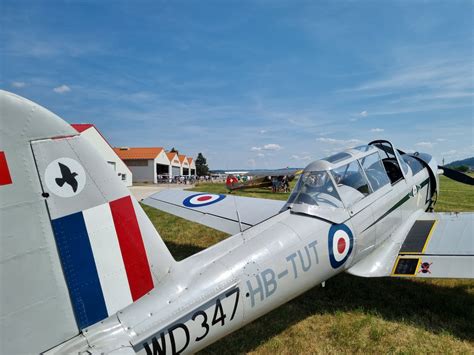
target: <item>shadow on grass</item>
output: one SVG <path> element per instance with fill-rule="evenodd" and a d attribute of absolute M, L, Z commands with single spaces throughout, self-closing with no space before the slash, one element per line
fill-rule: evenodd
<path fill-rule="evenodd" d="M 176 261 L 180 261 L 201 251 L 205 249 L 198 246 L 193 245 L 189 244 L 179 244 L 168 240 L 164 240 L 165 243 L 172 255 L 175 259 Z"/>
<path fill-rule="evenodd" d="M 410 324 L 436 334 L 446 332 L 460 339 L 474 341 L 474 297 L 468 293 L 469 285 L 463 284 L 453 287 L 438 286 L 427 282 L 417 282 L 407 279 L 381 278 L 366 279 L 345 274 L 341 274 L 327 281 L 325 289 L 317 286 L 298 297 L 221 340 L 203 351 L 207 353 L 221 353 L 231 348 L 235 352 L 250 352 L 269 339 L 277 335 L 292 325 L 297 323 L 312 315 L 354 311 L 363 311 L 364 313 L 376 315 L 386 320 Z M 180 245 L 170 242 L 166 242 L 171 251 L 179 260 L 203 250 L 191 245 Z"/>

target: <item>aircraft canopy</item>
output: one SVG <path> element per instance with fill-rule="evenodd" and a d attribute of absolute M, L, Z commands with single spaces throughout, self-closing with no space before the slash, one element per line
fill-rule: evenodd
<path fill-rule="evenodd" d="M 307 214 L 326 219 L 336 223 L 340 223 L 349 217 L 347 210 L 354 206 L 368 195 L 382 188 L 390 186 L 390 180 L 384 167 L 379 149 L 373 146 L 367 145 L 352 148 L 311 163 L 305 168 L 289 198 L 284 208 L 290 208 L 293 212 Z"/>

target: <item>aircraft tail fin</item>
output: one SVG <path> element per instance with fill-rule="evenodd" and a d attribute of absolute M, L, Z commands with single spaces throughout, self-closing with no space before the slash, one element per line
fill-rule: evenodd
<path fill-rule="evenodd" d="M 1 322 L 0 353 L 12 353 L 45 350 L 74 335 L 80 330 L 106 318 L 135 301 L 158 285 L 176 262 L 141 207 L 113 170 L 91 145 L 62 119 L 30 101 L 0 90 L 0 214 L 1 236 L 0 260 L 1 272 L 0 316 Z M 30 344 L 31 348 L 10 348 L 8 344 Z M 7 172 L 10 180 L 4 180 Z"/>

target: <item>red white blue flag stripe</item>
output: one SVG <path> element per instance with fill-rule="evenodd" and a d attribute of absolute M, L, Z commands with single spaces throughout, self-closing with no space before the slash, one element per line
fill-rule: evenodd
<path fill-rule="evenodd" d="M 5 152 L 1 151 L 0 152 L 0 185 L 7 185 L 12 184 L 12 180 L 6 158 Z"/>
<path fill-rule="evenodd" d="M 66 216 L 52 220 L 52 224 L 64 272 L 77 322 L 80 329 L 87 327 L 113 314 L 144 295 L 153 288 L 153 281 L 141 233 L 131 198 L 127 196 L 117 200 Z"/>

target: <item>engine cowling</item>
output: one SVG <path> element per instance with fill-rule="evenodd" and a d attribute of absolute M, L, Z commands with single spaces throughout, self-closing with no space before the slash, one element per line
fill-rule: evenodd
<path fill-rule="evenodd" d="M 439 194 L 439 182 L 438 165 L 436 159 L 427 153 L 422 153 L 416 152 L 412 154 L 406 154 L 420 161 L 427 170 L 429 174 L 430 180 L 429 184 L 430 192 L 430 199 L 431 201 L 428 209 L 432 209 L 436 203 L 437 197 Z"/>

